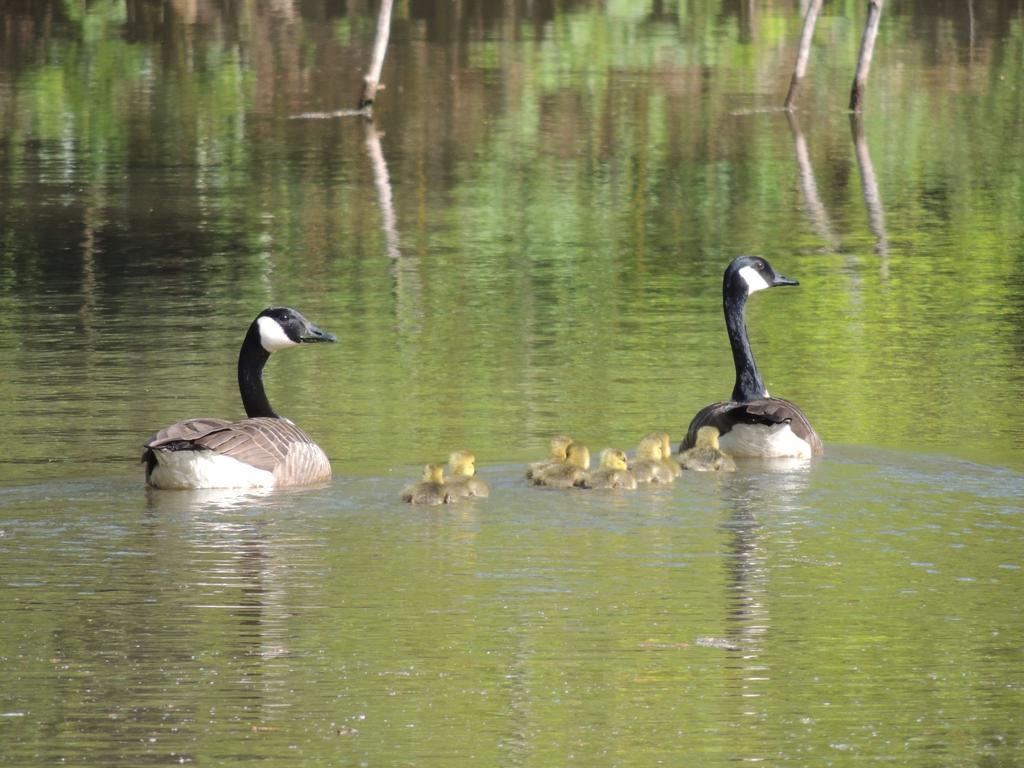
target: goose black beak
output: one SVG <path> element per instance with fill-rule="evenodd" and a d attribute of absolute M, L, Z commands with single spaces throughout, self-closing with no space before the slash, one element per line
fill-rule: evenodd
<path fill-rule="evenodd" d="M 781 275 L 776 274 L 772 281 L 772 287 L 783 286 L 797 286 L 800 284 L 797 280 L 788 278 Z"/>
<path fill-rule="evenodd" d="M 323 331 L 314 325 L 309 324 L 300 338 L 300 342 L 305 343 L 336 342 L 337 340 L 335 335 Z"/>

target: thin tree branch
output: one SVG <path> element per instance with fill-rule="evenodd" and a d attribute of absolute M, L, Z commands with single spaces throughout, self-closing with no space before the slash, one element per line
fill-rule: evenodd
<path fill-rule="evenodd" d="M 370 68 L 364 77 L 363 86 L 358 106 L 359 110 L 370 111 L 376 98 L 377 90 L 382 87 L 379 83 L 389 38 L 393 0 L 381 0 L 381 5 L 378 16 L 376 34 Z"/>
<path fill-rule="evenodd" d="M 799 45 L 797 58 L 787 95 L 784 104 L 785 110 L 792 110 L 798 88 L 806 72 L 814 30 L 819 12 L 822 4 L 822 0 L 811 0 L 807 8 L 802 29 Z"/>
<path fill-rule="evenodd" d="M 862 110 L 863 95 L 869 73 L 884 0 L 868 0 L 868 13 L 862 37 L 855 76 L 851 90 L 849 110 L 853 112 L 858 112 Z"/>

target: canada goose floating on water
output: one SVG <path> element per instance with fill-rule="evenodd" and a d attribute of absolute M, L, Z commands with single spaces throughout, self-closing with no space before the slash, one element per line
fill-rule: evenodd
<path fill-rule="evenodd" d="M 698 429 L 695 446 L 679 454 L 679 463 L 683 469 L 695 471 L 734 471 L 737 467 L 732 457 L 722 451 L 720 447 L 718 428 L 706 424 Z"/>
<path fill-rule="evenodd" d="M 285 307 L 272 307 L 262 311 L 251 324 L 241 346 L 238 361 L 238 384 L 247 418 L 238 421 L 210 418 L 188 419 L 164 428 L 146 442 L 143 457 L 146 481 L 150 486 L 163 489 L 197 489 L 295 486 L 325 481 L 331 478 L 330 462 L 323 450 L 301 429 L 289 420 L 278 415 L 270 405 L 263 386 L 262 371 L 271 353 L 306 343 L 335 342 L 336 338 L 313 325 L 298 311 Z"/>
<path fill-rule="evenodd" d="M 526 472 L 527 479 L 533 479 L 535 474 L 541 473 L 553 467 L 564 463 L 566 459 L 566 453 L 569 446 L 573 441 L 571 437 L 567 435 L 559 435 L 552 438 L 550 442 L 549 457 L 545 460 L 534 462 L 528 465 Z"/>
<path fill-rule="evenodd" d="M 671 441 L 669 433 L 664 431 L 659 431 L 650 433 L 649 437 L 655 437 L 660 438 L 662 446 L 662 452 L 663 456 L 662 461 L 663 465 L 667 467 L 673 478 L 679 477 L 682 473 L 682 469 L 673 454 L 671 446 Z"/>
<path fill-rule="evenodd" d="M 444 475 L 444 465 L 436 463 L 425 465 L 421 481 L 404 489 L 402 493 L 402 500 L 408 503 L 426 505 L 437 505 L 448 503 L 452 500 L 446 485 Z"/>
<path fill-rule="evenodd" d="M 629 468 L 638 483 L 664 484 L 673 482 L 677 475 L 664 460 L 664 451 L 662 433 L 651 433 L 641 439 L 637 448 L 635 460 L 629 464 Z"/>
<path fill-rule="evenodd" d="M 780 286 L 798 285 L 797 281 L 780 276 L 764 258 L 752 256 L 739 256 L 725 270 L 723 282 L 723 308 L 736 371 L 736 378 L 731 400 L 711 404 L 700 410 L 690 423 L 686 437 L 680 447 L 681 452 L 695 445 L 699 428 L 706 425 L 714 426 L 719 430 L 721 449 L 734 457 L 809 457 L 823 453 L 822 442 L 801 409 L 790 401 L 770 396 L 758 371 L 749 344 L 744 317 L 745 304 L 749 295 L 760 290 Z"/>
<path fill-rule="evenodd" d="M 467 451 L 460 450 L 454 452 L 449 456 L 448 465 L 450 476 L 446 482 L 446 486 L 452 499 L 471 497 L 484 498 L 489 497 L 489 488 L 483 480 L 476 476 L 475 463 L 475 455 Z"/>
<path fill-rule="evenodd" d="M 627 457 L 623 451 L 619 449 L 607 448 L 602 451 L 599 469 L 580 481 L 579 485 L 584 488 L 599 489 L 616 489 L 635 490 L 637 486 L 637 480 L 633 473 L 628 469 Z"/>
<path fill-rule="evenodd" d="M 531 480 L 534 485 L 559 488 L 571 488 L 578 485 L 587 478 L 590 464 L 590 455 L 589 450 L 584 444 L 573 441 L 566 448 L 566 456 L 564 461 L 554 463 L 541 471 L 537 471 L 532 474 Z"/>

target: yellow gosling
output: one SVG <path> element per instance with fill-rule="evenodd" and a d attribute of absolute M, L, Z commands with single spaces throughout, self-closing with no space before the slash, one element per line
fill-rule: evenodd
<path fill-rule="evenodd" d="M 637 479 L 629 469 L 626 455 L 622 450 L 609 448 L 602 451 L 600 468 L 582 482 L 582 487 L 597 489 L 623 489 L 632 490 L 637 488 Z"/>
<path fill-rule="evenodd" d="M 660 433 L 651 433 L 643 438 L 637 447 L 636 458 L 630 465 L 629 469 L 634 475 L 638 483 L 647 484 L 645 483 L 661 484 L 674 482 L 675 476 L 664 460 L 663 443 Z"/>
<path fill-rule="evenodd" d="M 677 459 L 673 454 L 669 433 L 664 431 L 652 432 L 650 436 L 657 436 L 661 439 L 662 445 L 663 457 L 662 461 L 674 477 L 679 477 L 682 473 L 682 468 Z"/>
<path fill-rule="evenodd" d="M 489 496 L 489 487 L 483 480 L 475 476 L 475 455 L 469 452 L 460 450 L 454 452 L 449 456 L 448 465 L 449 477 L 445 484 L 452 500 L 470 497 L 485 498 Z"/>
<path fill-rule="evenodd" d="M 423 505 L 437 505 L 451 502 L 451 498 L 445 485 L 444 474 L 444 466 L 440 464 L 427 464 L 424 469 L 421 481 L 406 488 L 402 493 L 402 500 L 409 503 Z"/>
<path fill-rule="evenodd" d="M 737 468 L 732 457 L 722 451 L 719 444 L 719 430 L 713 426 L 701 426 L 697 433 L 695 445 L 680 454 L 679 459 L 682 468 L 695 471 L 733 471 Z"/>
<path fill-rule="evenodd" d="M 544 460 L 531 463 L 526 470 L 526 475 L 527 479 L 533 479 L 536 474 L 544 472 L 559 464 L 563 464 L 566 460 L 568 447 L 573 442 L 572 438 L 567 435 L 559 435 L 552 438 L 550 442 L 550 446 L 549 457 Z"/>
<path fill-rule="evenodd" d="M 534 485 L 558 488 L 570 488 L 579 484 L 587 478 L 590 461 L 589 449 L 583 443 L 571 442 L 567 447 L 565 460 L 552 465 L 543 471 L 534 473 L 531 479 Z"/>

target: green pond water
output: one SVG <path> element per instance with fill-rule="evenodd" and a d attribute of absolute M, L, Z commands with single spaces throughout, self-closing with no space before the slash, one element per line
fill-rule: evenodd
<path fill-rule="evenodd" d="M 377 7 L 333 0 L 0 0 L 0 518 L 0 765 L 603 766 L 832 765 L 1021 766 L 1024 756 L 1024 13 L 1018 1 L 892 2 L 884 11 L 862 120 L 845 112 L 866 2 L 826 2 L 795 114 L 780 112 L 802 27 L 799 1 L 398 3 L 374 122 L 329 114 L 354 106 L 371 51 Z M 628 493 L 535 490 L 521 474 L 557 433 L 630 450 L 655 427 L 679 440 L 695 411 L 732 391 L 732 363 L 721 314 L 721 271 L 738 253 L 760 253 L 801 286 L 758 294 L 747 307 L 751 342 L 771 393 L 800 403 L 827 445 L 813 463 L 743 462 L 735 474 L 685 476 L 673 486 Z M 241 416 L 234 363 L 245 327 L 265 305 L 293 305 L 340 341 L 274 356 L 266 368 L 270 400 L 326 448 L 336 475 L 326 486 L 265 494 L 146 491 L 138 459 L 143 441 L 160 427 L 189 416 Z M 474 451 L 491 498 L 424 511 L 399 502 L 402 487 L 457 447 Z"/>

